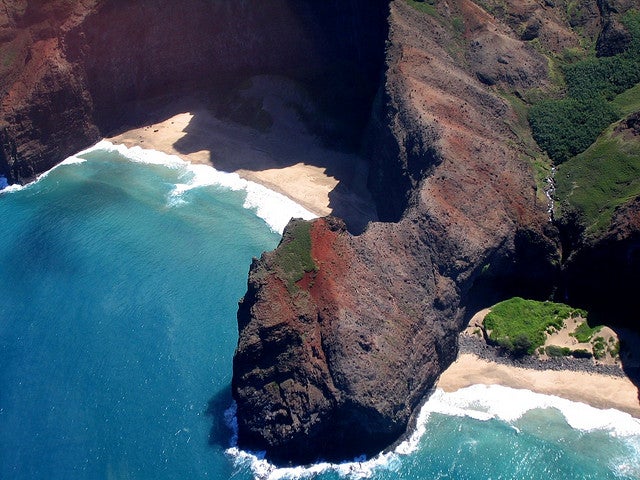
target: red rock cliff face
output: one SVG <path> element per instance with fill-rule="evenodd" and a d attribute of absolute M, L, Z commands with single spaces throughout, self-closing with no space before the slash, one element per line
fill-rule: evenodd
<path fill-rule="evenodd" d="M 240 340 L 234 361 L 233 393 L 238 405 L 241 444 L 264 450 L 275 460 L 311 461 L 317 458 L 343 459 L 384 449 L 404 432 L 413 413 L 440 373 L 455 359 L 457 334 L 463 325 L 466 305 L 472 301 L 474 285 L 485 279 L 509 278 L 515 290 L 548 289 L 556 272 L 557 250 L 544 202 L 539 199 L 529 164 L 523 157 L 524 147 L 508 125 L 516 118 L 509 104 L 485 85 L 487 75 L 516 88 L 545 82 L 545 63 L 531 48 L 507 35 L 509 29 L 494 22 L 471 1 L 453 2 L 467 24 L 470 48 L 484 48 L 484 62 L 464 66 L 449 50 L 452 36 L 431 17 L 419 14 L 403 0 L 391 3 L 390 31 L 385 82 L 379 94 L 371 131 L 373 172 L 370 182 L 378 200 L 380 212 L 395 223 L 374 223 L 359 237 L 350 236 L 335 221 L 322 219 L 312 223 L 310 251 L 317 267 L 301 280 L 292 294 L 284 287 L 278 253 L 287 248 L 282 246 L 252 264 L 248 291 L 239 311 Z M 283 239 L 284 246 L 298 235 L 299 225 L 295 222 Z M 514 66 L 508 69 L 497 59 L 509 56 Z"/>
<path fill-rule="evenodd" d="M 13 182 L 31 178 L 48 169 L 66 157 L 99 138 L 98 130 L 91 120 L 92 102 L 84 84 L 82 68 L 69 62 L 63 53 L 62 40 L 65 34 L 79 24 L 90 13 L 96 2 L 50 2 L 4 1 L 0 3 L 0 31 L 2 59 L 0 70 L 1 117 L 0 122 L 0 173 Z"/>
<path fill-rule="evenodd" d="M 455 316 L 444 319 L 432 310 L 433 297 L 424 295 L 427 289 L 448 296 L 447 285 L 437 285 L 438 280 L 429 274 L 435 267 L 428 256 L 412 264 L 423 239 L 415 229 L 415 246 L 402 241 L 391 226 L 380 224 L 367 240 L 350 236 L 338 219 L 326 218 L 313 223 L 310 230 L 311 253 L 317 269 L 308 272 L 289 290 L 283 277 L 277 251 L 266 254 L 252 266 L 248 291 L 239 309 L 240 340 L 234 361 L 233 391 L 239 408 L 240 436 L 244 447 L 266 449 L 273 460 L 311 461 L 318 458 L 341 459 L 366 452 L 372 453 L 396 440 L 404 431 L 409 417 L 439 374 L 442 365 L 450 363 L 455 355 L 455 334 L 460 326 Z M 282 239 L 285 246 L 299 231 L 301 222 L 293 222 Z"/>

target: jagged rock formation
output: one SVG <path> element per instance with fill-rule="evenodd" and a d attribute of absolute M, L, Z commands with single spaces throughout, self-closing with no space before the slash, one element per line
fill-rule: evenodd
<path fill-rule="evenodd" d="M 631 41 L 631 37 L 629 33 L 614 14 L 620 12 L 616 3 L 627 4 L 625 5 L 620 5 L 626 9 L 630 8 L 629 2 L 620 1 L 616 2 L 609 0 L 598 0 L 597 4 L 601 14 L 602 22 L 602 28 L 597 40 L 596 49 L 598 56 L 611 56 L 623 52 L 627 47 Z"/>
<path fill-rule="evenodd" d="M 505 121 L 515 115 L 508 103 L 482 86 L 478 73 L 494 60 L 496 82 L 543 82 L 545 77 L 539 56 L 524 44 L 506 39 L 473 3 L 461 1 L 458 6 L 470 26 L 471 46 L 487 45 L 485 61 L 465 70 L 447 50 L 452 36 L 434 19 L 420 15 L 404 2 L 392 2 L 386 79 L 375 109 L 371 153 L 375 167 L 370 181 L 384 216 L 399 223 L 376 223 L 358 237 L 351 237 L 330 220 L 317 220 L 311 227 L 310 252 L 317 268 L 298 281 L 293 292 L 287 290 L 279 254 L 301 228 L 293 223 L 280 248 L 252 264 L 248 292 L 239 309 L 240 339 L 234 362 L 234 396 L 238 404 L 241 441 L 248 446 L 263 449 L 275 460 L 311 461 L 317 458 L 341 458 L 379 450 L 401 435 L 415 409 L 441 372 L 455 357 L 457 337 L 474 282 L 483 274 L 497 283 L 502 277 L 530 292 L 554 277 L 557 246 L 544 232 L 547 223 L 545 202 L 539 201 L 530 167 L 521 158 L 521 147 Z M 517 68 L 503 71 L 498 58 L 509 55 Z"/>
<path fill-rule="evenodd" d="M 384 448 L 403 431 L 417 405 L 439 374 L 454 358 L 455 336 L 463 324 L 467 306 L 475 304 L 480 296 L 489 305 L 491 296 L 518 293 L 546 298 L 560 277 L 560 252 L 555 229 L 549 222 L 526 156 L 527 142 L 515 127 L 519 121 L 511 103 L 497 92 L 504 91 L 520 95 L 530 88 L 547 88 L 546 60 L 524 41 L 532 36 L 558 50 L 578 45 L 578 38 L 565 24 L 578 21 L 597 36 L 598 11 L 594 3 L 592 16 L 571 19 L 535 2 L 508 4 L 514 8 L 497 18 L 470 1 L 459 0 L 439 9 L 439 15 L 456 19 L 453 30 L 437 15 L 420 14 L 404 1 L 392 2 L 385 82 L 376 99 L 367 145 L 372 164 L 370 183 L 381 218 L 396 224 L 372 224 L 365 233 L 354 239 L 323 219 L 313 224 L 310 250 L 317 267 L 299 282 L 294 293 L 285 290 L 277 254 L 284 246 L 253 264 L 247 293 L 239 311 L 240 339 L 234 363 L 234 396 L 238 404 L 241 439 L 245 445 L 266 450 L 273 460 L 309 461 L 319 458 L 343 458 Z M 623 267 L 638 270 L 612 248 L 613 243 L 628 253 L 629 247 L 614 240 L 594 265 L 614 254 L 619 260 L 610 273 Z M 282 245 L 295 238 L 295 224 Z M 596 273 L 590 270 L 580 281 L 588 282 Z M 531 18 L 539 18 L 539 27 L 532 28 Z M 338 258 L 350 269 L 336 268 Z"/>
<path fill-rule="evenodd" d="M 421 270 L 434 268 L 426 257 L 421 264 L 372 262 L 373 258 L 393 259 L 393 247 L 385 239 L 387 226 L 380 224 L 378 233 L 379 243 L 365 243 L 347 234 L 340 220 L 328 218 L 315 221 L 309 229 L 311 252 L 316 267 L 291 286 L 282 267 L 278 251 L 267 254 L 253 264 L 247 293 L 239 309 L 240 342 L 234 361 L 234 394 L 241 412 L 238 417 L 242 442 L 249 447 L 265 448 L 274 460 L 312 461 L 319 457 L 337 459 L 364 452 L 371 453 L 392 442 L 404 431 L 409 416 L 438 376 L 441 364 L 451 362 L 455 353 L 455 332 L 459 327 L 452 316 L 447 322 L 436 321 L 435 316 L 422 314 L 426 306 L 415 300 L 424 291 L 415 281 L 416 276 L 424 276 Z M 305 233 L 305 226 L 293 221 L 283 239 L 283 247 Z M 400 349 L 409 354 L 398 355 Z"/>
<path fill-rule="evenodd" d="M 383 223 L 374 223 L 360 236 L 351 236 L 337 218 L 290 224 L 279 248 L 254 261 L 238 316 L 240 336 L 234 363 L 233 394 L 237 402 L 241 446 L 263 449 L 276 461 L 310 461 L 320 457 L 337 459 L 380 450 L 401 436 L 421 400 L 456 354 L 456 337 L 471 306 L 512 294 L 547 297 L 561 281 L 559 234 L 548 219 L 546 198 L 535 180 L 529 157 L 537 151 L 511 98 L 550 87 L 546 60 L 530 42 L 557 53 L 580 46 L 580 37 L 571 27 L 577 27 L 595 43 L 601 55 L 616 53 L 626 41 L 617 16 L 631 1 L 591 1 L 576 9 L 560 1 L 449 0 L 429 7 L 402 0 L 263 1 L 259 0 L 143 0 L 129 3 L 116 0 L 50 1 L 0 0 L 0 173 L 13 181 L 26 181 L 110 131 L 134 120 L 139 102 L 161 96 L 173 98 L 199 89 L 213 100 L 224 97 L 226 85 L 257 74 L 272 73 L 294 77 L 341 106 L 359 133 L 368 124 L 362 145 L 371 163 L 369 183 Z M 565 275 L 567 292 L 604 298 L 612 292 L 588 288 L 600 274 L 597 265 L 617 261 L 602 279 L 605 284 L 621 271 L 638 278 L 638 199 L 619 209 L 609 230 L 599 241 L 563 254 L 572 261 Z"/>

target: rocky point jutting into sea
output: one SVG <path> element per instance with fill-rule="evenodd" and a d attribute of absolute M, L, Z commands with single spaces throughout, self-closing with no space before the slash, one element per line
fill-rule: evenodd
<path fill-rule="evenodd" d="M 279 74 L 305 84 L 341 128 L 306 119 L 317 133 L 338 148 L 358 147 L 369 161 L 369 187 L 381 219 L 356 236 L 339 218 L 327 217 L 310 223 L 292 220 L 278 249 L 252 262 L 247 291 L 238 309 L 239 342 L 233 365 L 233 395 L 237 405 L 240 446 L 264 451 L 277 462 L 307 462 L 318 458 L 341 459 L 378 451 L 398 440 L 439 375 L 457 356 L 457 335 L 474 309 L 513 294 L 545 299 L 554 294 L 588 305 L 616 304 L 623 313 L 639 306 L 634 290 L 640 279 L 640 202 L 633 198 L 615 211 L 607 229 L 588 237 L 576 223 L 550 221 L 547 199 L 533 165 L 539 153 L 513 98 L 524 99 L 529 92 L 550 90 L 554 73 L 540 48 L 559 53 L 578 48 L 587 37 L 604 57 L 624 50 L 628 35 L 619 19 L 633 1 L 586 1 L 577 19 L 568 14 L 565 2 L 382 1 L 188 0 L 46 2 L 2 0 L 0 13 L 1 65 L 0 173 L 13 182 L 25 182 L 109 133 L 144 120 L 146 105 L 199 93 L 223 112 L 233 112 L 233 86 L 257 74 Z"/>

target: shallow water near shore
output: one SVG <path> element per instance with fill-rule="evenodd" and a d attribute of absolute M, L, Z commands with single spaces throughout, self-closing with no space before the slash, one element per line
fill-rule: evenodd
<path fill-rule="evenodd" d="M 415 434 L 391 453 L 342 465 L 318 464 L 307 468 L 275 469 L 257 457 L 232 447 L 230 380 L 232 355 L 237 340 L 236 301 L 243 295 L 251 258 L 278 245 L 280 231 L 290 216 L 307 216 L 298 206 L 236 176 L 186 164 L 173 156 L 104 144 L 76 156 L 25 188 L 9 188 L 0 195 L 0 265 L 0 479 L 129 479 L 372 478 L 379 479 L 594 478 L 640 478 L 640 423 L 624 413 L 600 410 L 525 391 L 479 387 L 448 394 L 438 391 L 424 407 Z"/>

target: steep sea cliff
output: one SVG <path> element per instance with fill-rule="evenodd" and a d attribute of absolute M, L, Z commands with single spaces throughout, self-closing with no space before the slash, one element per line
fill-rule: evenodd
<path fill-rule="evenodd" d="M 473 308 L 514 293 L 542 298 L 555 294 L 602 304 L 611 296 L 611 289 L 583 289 L 602 272 L 596 265 L 612 264 L 608 276 L 623 286 L 638 278 L 638 203 L 632 201 L 618 211 L 607 233 L 569 247 L 548 217 L 548 205 L 540 179 L 539 149 L 531 139 L 515 99 L 550 88 L 553 73 L 533 40 L 554 52 L 580 47 L 577 27 L 606 53 L 620 43 L 618 15 L 630 2 L 591 2 L 575 19 L 560 5 L 510 2 L 503 8 L 461 0 L 445 4 L 409 1 L 275 2 L 193 0 L 177 3 L 160 0 L 125 3 L 112 0 L 77 2 L 2 2 L 2 123 L 0 127 L 0 173 L 12 182 L 25 182 L 108 133 L 142 121 L 148 104 L 197 92 L 218 112 L 236 120 L 234 89 L 250 76 L 267 73 L 291 77 L 307 87 L 332 123 L 307 119 L 310 128 L 336 148 L 359 148 L 370 161 L 369 184 L 381 221 L 355 237 L 335 218 L 320 219 L 311 225 L 292 223 L 278 249 L 253 262 L 247 291 L 238 314 L 240 337 L 233 367 L 241 444 L 266 450 L 274 459 L 303 461 L 379 451 L 400 436 L 442 369 L 456 357 L 456 335 Z M 633 310 L 637 299 L 622 297 L 622 310 Z"/>

